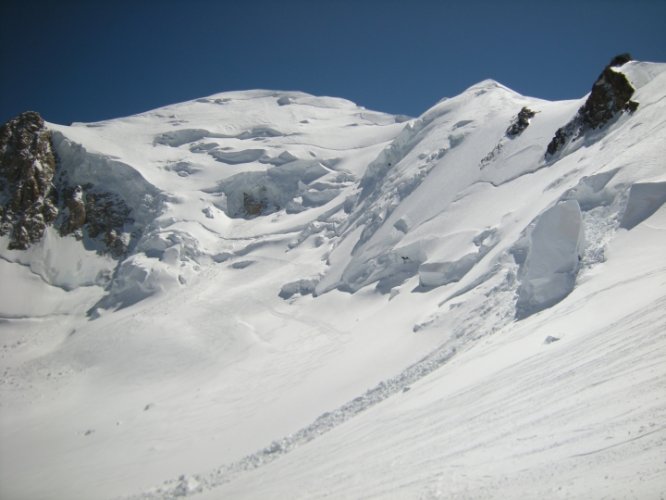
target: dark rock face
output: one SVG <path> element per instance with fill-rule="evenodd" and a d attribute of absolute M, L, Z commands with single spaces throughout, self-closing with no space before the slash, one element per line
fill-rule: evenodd
<path fill-rule="evenodd" d="M 72 234 L 78 239 L 98 242 L 92 246 L 105 253 L 109 253 L 116 257 L 122 257 L 128 250 L 128 239 L 123 232 L 125 225 L 132 223 L 131 210 L 119 196 L 98 189 L 90 184 L 70 186 L 65 173 L 59 171 L 59 162 L 51 141 L 51 134 L 40 115 L 35 112 L 26 112 L 9 121 L 0 128 L 0 235 L 11 234 L 9 249 L 24 250 L 42 238 L 47 226 L 55 226 L 62 236 Z"/>
<path fill-rule="evenodd" d="M 558 129 L 547 147 L 546 156 L 546 160 L 553 156 L 562 149 L 567 142 L 579 131 L 579 123 L 576 118 L 564 126 Z"/>
<path fill-rule="evenodd" d="M 11 233 L 9 249 L 25 249 L 32 243 L 37 241 L 43 236 L 46 226 L 56 219 L 58 212 L 56 206 L 57 196 L 52 183 L 56 170 L 56 161 L 51 142 L 50 133 L 46 128 L 43 120 L 39 114 L 34 112 L 25 112 L 0 127 L 0 235 Z"/>
<path fill-rule="evenodd" d="M 628 53 L 623 53 L 617 55 L 613 58 L 609 64 L 610 67 L 616 67 L 621 66 L 632 60 L 632 56 Z"/>
<path fill-rule="evenodd" d="M 575 117 L 567 124 L 556 131 L 555 135 L 547 147 L 546 158 L 550 158 L 562 149 L 567 142 L 577 139 L 589 131 L 603 127 L 623 112 L 634 112 L 638 107 L 638 103 L 631 100 L 635 90 L 624 74 L 612 69 L 615 67 L 620 66 L 631 60 L 631 56 L 627 54 L 621 54 L 614 57 L 605 68 L 594 84 L 591 92 L 585 103 L 578 111 Z"/>
<path fill-rule="evenodd" d="M 532 118 L 535 116 L 536 112 L 526 107 L 523 107 L 518 114 L 512 123 L 506 131 L 506 136 L 509 138 L 514 138 L 518 136 L 529 126 L 530 120 Z"/>
<path fill-rule="evenodd" d="M 90 191 L 86 196 L 85 204 L 86 218 L 86 229 L 89 237 L 95 239 L 101 239 L 108 250 L 114 257 L 120 257 L 127 252 L 129 242 L 122 237 L 124 224 L 130 224 L 134 221 L 130 216 L 132 211 L 119 196 L 110 193 L 96 192 L 89 186 Z"/>
<path fill-rule="evenodd" d="M 251 194 L 247 193 L 243 193 L 243 206 L 246 214 L 250 217 L 254 217 L 260 215 L 265 212 L 268 207 L 267 202 L 263 199 L 257 198 Z"/>
<path fill-rule="evenodd" d="M 132 211 L 119 196 L 109 193 L 97 191 L 93 185 L 87 184 L 83 186 L 78 185 L 73 188 L 67 187 L 63 189 L 64 207 L 61 211 L 62 217 L 59 229 L 61 236 L 72 234 L 78 239 L 89 238 L 100 242 L 107 252 L 116 257 L 120 257 L 128 251 L 128 241 L 122 237 L 124 225 L 134 222 L 130 216 Z"/>
<path fill-rule="evenodd" d="M 601 127 L 607 123 L 619 113 L 626 110 L 630 110 L 631 105 L 637 107 L 637 103 L 633 103 L 630 99 L 634 93 L 634 89 L 627 79 L 625 75 L 616 71 L 609 65 L 604 70 L 594 85 L 591 94 L 584 105 L 579 112 L 584 126 L 594 129 Z"/>
<path fill-rule="evenodd" d="M 83 195 L 83 188 L 78 184 L 74 189 L 65 190 L 65 205 L 66 209 L 64 215 L 64 220 L 61 226 L 60 231 L 62 235 L 66 235 L 75 233 L 78 238 L 82 237 L 81 230 L 86 221 L 86 214 L 85 201 Z"/>

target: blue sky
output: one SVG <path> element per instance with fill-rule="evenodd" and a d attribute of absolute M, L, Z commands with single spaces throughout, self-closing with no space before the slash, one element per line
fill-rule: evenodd
<path fill-rule="evenodd" d="M 0 122 L 26 109 L 38 110 L 49 121 L 60 123 L 103 120 L 228 90 L 259 88 L 295 90 L 347 98 L 371 109 L 417 116 L 443 97 L 455 95 L 481 79 L 493 78 L 523 94 L 550 99 L 578 98 L 586 93 L 605 64 L 617 53 L 628 51 L 637 59 L 666 62 L 666 0 L 525 1 L 315 0 L 252 1 L 173 0 L 57 1 L 4 0 L 0 9 Z"/>

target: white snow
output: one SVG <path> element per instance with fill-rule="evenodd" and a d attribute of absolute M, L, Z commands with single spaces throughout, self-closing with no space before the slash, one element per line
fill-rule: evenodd
<path fill-rule="evenodd" d="M 666 201 L 666 182 L 655 182 L 653 183 L 636 183 L 632 185 L 630 190 L 626 208 L 620 225 L 624 228 L 631 229 L 657 211 Z"/>
<path fill-rule="evenodd" d="M 52 230 L 28 252 L 8 251 L 6 236 L 0 242 L 0 497 L 16 499 L 197 498 L 659 498 L 665 489 L 666 389 L 666 211 L 663 194 L 666 145 L 666 65 L 632 62 L 622 67 L 636 88 L 637 112 L 623 115 L 595 136 L 573 144 L 555 161 L 545 162 L 545 148 L 556 130 L 573 116 L 584 100 L 549 102 L 520 95 L 489 79 L 441 102 L 415 120 L 369 111 L 341 99 L 265 90 L 224 93 L 115 120 L 68 126 L 50 124 L 62 166 L 73 184 L 91 183 L 117 194 L 131 209 L 131 254 L 119 261 L 97 254 L 72 237 L 60 237 Z M 504 131 L 524 105 L 537 112 L 525 132 L 508 141 Z M 260 215 L 244 213 L 245 193 L 265 202 Z"/>
<path fill-rule="evenodd" d="M 559 302 L 573 290 L 581 256 L 584 237 L 581 211 L 577 201 L 567 200 L 550 208 L 539 217 L 530 235 L 525 257 L 519 274 L 520 284 L 516 306 L 518 317 L 525 317 Z"/>

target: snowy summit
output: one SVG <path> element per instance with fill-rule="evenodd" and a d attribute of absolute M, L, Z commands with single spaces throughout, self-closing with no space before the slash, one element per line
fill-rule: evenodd
<path fill-rule="evenodd" d="M 661 498 L 666 490 L 666 207 L 666 64 L 639 62 L 621 54 L 605 67 L 587 97 L 559 103 L 523 96 L 490 79 L 438 103 L 416 119 L 370 111 L 344 99 L 262 90 L 223 93 L 115 120 L 66 126 L 45 122 L 37 112 L 25 112 L 0 127 L 0 497 L 9 499 L 340 498 Z"/>

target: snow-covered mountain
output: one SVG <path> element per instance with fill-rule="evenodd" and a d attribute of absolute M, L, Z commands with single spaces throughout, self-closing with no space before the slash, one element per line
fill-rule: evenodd
<path fill-rule="evenodd" d="M 199 498 L 660 498 L 666 490 L 666 207 L 666 64 L 638 62 L 620 55 L 604 69 L 588 97 L 556 103 L 523 96 L 489 79 L 441 102 L 416 119 L 369 111 L 346 100 L 294 92 L 251 91 L 223 93 L 121 119 L 67 126 L 44 122 L 37 113 L 24 113 L 0 129 L 0 497 L 13 499 L 170 498 L 193 495 Z"/>

